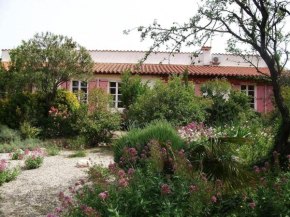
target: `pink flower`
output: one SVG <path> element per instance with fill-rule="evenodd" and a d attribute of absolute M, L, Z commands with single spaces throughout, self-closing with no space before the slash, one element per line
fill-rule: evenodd
<path fill-rule="evenodd" d="M 163 195 L 167 195 L 172 193 L 170 188 L 168 184 L 163 184 L 161 188 L 161 194 Z"/>
<path fill-rule="evenodd" d="M 221 197 L 221 193 L 219 191 L 217 194 L 218 197 Z"/>
<path fill-rule="evenodd" d="M 252 202 L 248 205 L 250 205 L 250 207 L 254 209 L 256 205 L 254 202 Z"/>
<path fill-rule="evenodd" d="M 217 201 L 217 198 L 214 196 L 211 197 L 211 198 L 214 203 L 218 202 Z"/>
<path fill-rule="evenodd" d="M 27 155 L 29 154 L 29 150 L 27 148 L 25 151 L 26 156 Z"/>
<path fill-rule="evenodd" d="M 260 173 L 260 170 L 258 169 L 255 170 L 256 173 Z"/>
<path fill-rule="evenodd" d="M 80 181 L 82 185 L 83 183 L 84 185 L 85 181 L 82 177 L 79 181 Z"/>
<path fill-rule="evenodd" d="M 136 171 L 132 168 L 131 167 L 128 171 L 129 176 L 130 175 L 133 175 L 135 172 Z"/>
<path fill-rule="evenodd" d="M 4 172 L 5 170 L 6 172 L 6 164 L 1 164 L 0 166 L 0 170 Z"/>
<path fill-rule="evenodd" d="M 57 207 L 55 207 L 55 212 L 60 213 L 62 212 L 61 208 Z"/>
<path fill-rule="evenodd" d="M 76 181 L 75 186 L 81 185 L 77 182 Z"/>
<path fill-rule="evenodd" d="M 63 116 L 63 120 L 64 120 L 68 117 L 65 116 Z"/>
<path fill-rule="evenodd" d="M 109 194 L 108 191 L 104 191 L 106 192 L 103 192 L 99 194 L 98 193 L 99 198 L 102 198 L 100 199 L 105 200 L 108 196 L 109 198 Z"/>
<path fill-rule="evenodd" d="M 287 155 L 287 158 L 290 159 L 290 155 Z"/>
<path fill-rule="evenodd" d="M 274 150 L 273 155 L 275 158 L 278 156 L 278 152 L 276 151 L 275 152 Z"/>
<path fill-rule="evenodd" d="M 280 185 L 277 181 L 274 185 L 275 187 L 279 187 Z"/>
<path fill-rule="evenodd" d="M 127 187 L 129 183 L 128 182 L 126 179 L 123 178 L 119 180 L 119 185 L 121 185 L 123 187 Z"/>
<path fill-rule="evenodd" d="M 206 177 L 202 177 L 202 181 L 205 182 L 207 181 L 207 178 Z"/>
<path fill-rule="evenodd" d="M 80 208 L 82 209 L 80 210 L 85 210 L 86 209 L 86 205 L 84 204 L 82 204 Z"/>
<path fill-rule="evenodd" d="M 283 183 L 287 182 L 287 179 L 286 178 L 282 178 L 281 180 Z"/>
<path fill-rule="evenodd" d="M 7 163 L 7 160 L 5 159 L 1 159 L 1 164 L 3 164 Z"/>
<path fill-rule="evenodd" d="M 45 217 L 58 217 L 58 216 L 53 214 L 49 214 Z"/>
<path fill-rule="evenodd" d="M 221 185 L 222 184 L 221 180 L 218 179 L 214 182 L 218 185 Z"/>
<path fill-rule="evenodd" d="M 119 170 L 118 172 L 118 176 L 121 178 L 125 176 L 125 174 L 126 174 L 124 170 Z"/>
<path fill-rule="evenodd" d="M 184 150 L 182 149 L 181 149 L 178 154 L 181 155 L 183 155 L 184 154 Z"/>
<path fill-rule="evenodd" d="M 190 191 L 191 191 L 195 192 L 199 190 L 198 186 L 192 185 L 189 186 Z"/>
<path fill-rule="evenodd" d="M 266 172 L 266 168 L 264 167 L 262 167 L 262 171 L 265 172 Z"/>

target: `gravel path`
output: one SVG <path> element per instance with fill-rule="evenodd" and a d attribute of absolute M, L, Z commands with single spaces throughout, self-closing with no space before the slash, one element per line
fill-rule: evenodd
<path fill-rule="evenodd" d="M 87 159 L 91 158 L 94 163 L 107 165 L 113 161 L 112 152 L 101 148 L 95 148 L 97 149 L 87 150 L 87 156 L 83 158 L 67 158 L 68 155 L 75 152 L 69 151 L 62 151 L 58 156 L 45 157 L 43 165 L 40 168 L 32 170 L 22 170 L 21 174 L 14 180 L 8 183 L 3 184 L 0 188 L 0 194 L 1 198 L 0 205 L 0 217 L 32 217 L 45 216 L 49 213 L 53 212 L 54 207 L 58 205 L 58 201 L 57 196 L 60 190 L 64 191 L 68 189 L 68 187 L 72 185 L 81 178 L 86 178 L 86 174 L 87 168 L 77 168 L 76 165 L 80 159 Z M 18 165 L 23 166 L 24 162 L 19 160 L 17 161 L 9 161 L 9 167 L 14 167 Z M 1 154 L 0 159 L 4 158 L 9 159 L 8 154 Z"/>

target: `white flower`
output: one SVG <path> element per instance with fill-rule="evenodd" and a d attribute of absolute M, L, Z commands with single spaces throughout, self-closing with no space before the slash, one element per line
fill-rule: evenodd
<path fill-rule="evenodd" d="M 229 99 L 229 97 L 226 93 L 223 97 L 223 99 L 227 102 Z"/>
<path fill-rule="evenodd" d="M 208 94 L 207 92 L 204 92 L 203 95 L 204 96 L 206 97 Z"/>
<path fill-rule="evenodd" d="M 216 91 L 214 90 L 213 89 L 212 95 L 215 96 L 216 95 Z"/>

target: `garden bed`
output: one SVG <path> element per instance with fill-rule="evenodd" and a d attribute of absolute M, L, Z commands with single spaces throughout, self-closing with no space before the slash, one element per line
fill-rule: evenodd
<path fill-rule="evenodd" d="M 1 193 L 0 212 L 0 216 L 7 216 L 11 217 L 15 216 L 46 216 L 48 212 L 52 212 L 54 208 L 58 203 L 57 196 L 60 191 L 66 191 L 68 187 L 75 184 L 78 180 L 87 176 L 86 172 L 88 168 L 77 168 L 76 165 L 80 158 L 68 158 L 68 155 L 72 154 L 72 151 L 61 151 L 59 155 L 50 157 L 45 157 L 43 165 L 40 168 L 32 170 L 23 170 L 16 180 L 3 184 L 0 188 Z M 112 153 L 108 149 L 100 148 L 85 150 L 88 153 L 85 159 L 91 159 L 94 163 L 107 165 L 113 161 Z M 24 165 L 24 160 L 11 161 L 8 154 L 1 154 L 1 158 L 4 158 L 8 160 L 8 166 L 10 168 Z"/>

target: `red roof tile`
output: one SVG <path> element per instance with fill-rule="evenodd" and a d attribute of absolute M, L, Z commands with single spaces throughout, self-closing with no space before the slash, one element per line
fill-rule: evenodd
<path fill-rule="evenodd" d="M 132 73 L 147 74 L 157 74 L 161 75 L 174 74 L 182 74 L 187 67 L 188 69 L 189 75 L 212 76 L 225 76 L 234 77 L 239 76 L 260 77 L 265 76 L 260 73 L 253 67 L 246 67 L 224 66 L 188 66 L 184 65 L 152 64 L 142 64 L 139 69 L 136 68 L 136 64 L 111 63 L 110 63 L 94 63 L 94 72 L 97 73 L 114 74 L 118 74 L 123 72 L 128 69 L 130 69 Z M 268 68 L 259 68 L 260 71 L 268 75 L 270 75 Z"/>

